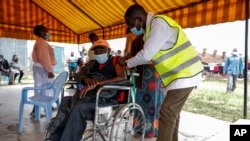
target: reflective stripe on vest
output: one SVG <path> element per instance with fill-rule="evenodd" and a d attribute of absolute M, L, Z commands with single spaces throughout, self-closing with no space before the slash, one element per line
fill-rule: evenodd
<path fill-rule="evenodd" d="M 188 78 L 194 76 L 199 73 L 203 70 L 203 66 L 198 56 L 196 51 L 189 40 L 188 39 L 182 29 L 175 21 L 168 17 L 164 15 L 155 15 L 152 20 L 155 18 L 160 18 L 164 19 L 168 25 L 175 28 L 178 30 L 177 39 L 176 43 L 174 44 L 172 48 L 165 50 L 160 50 L 152 59 L 153 64 L 161 79 L 163 84 L 165 87 L 169 85 L 172 81 L 177 80 L 175 79 Z M 151 24 L 147 26 L 145 35 L 147 40 L 148 37 L 151 29 Z"/>

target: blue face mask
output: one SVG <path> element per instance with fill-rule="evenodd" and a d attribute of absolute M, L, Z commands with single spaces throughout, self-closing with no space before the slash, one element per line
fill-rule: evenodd
<path fill-rule="evenodd" d="M 103 64 L 107 62 L 108 58 L 108 54 L 106 53 L 103 54 L 95 55 L 95 59 L 99 64 Z"/>
<path fill-rule="evenodd" d="M 50 33 L 46 33 L 44 38 L 47 40 L 50 38 Z"/>
<path fill-rule="evenodd" d="M 140 35 L 144 33 L 144 29 L 142 28 L 142 24 L 141 22 L 141 26 L 139 30 L 138 31 L 136 27 L 134 27 L 130 29 L 131 32 L 136 35 Z M 137 24 L 137 19 L 136 22 Z M 135 25 L 136 25 L 136 24 L 135 23 Z"/>

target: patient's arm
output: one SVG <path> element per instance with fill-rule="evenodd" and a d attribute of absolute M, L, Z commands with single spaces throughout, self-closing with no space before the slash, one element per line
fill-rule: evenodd
<path fill-rule="evenodd" d="M 83 98 L 89 90 L 91 90 L 95 88 L 96 86 L 101 85 L 112 82 L 124 80 L 126 79 L 126 76 L 125 71 L 123 66 L 118 63 L 116 63 L 115 67 L 117 76 L 113 78 L 104 80 L 95 80 L 88 77 L 85 77 L 84 80 L 85 84 L 86 82 L 86 86 L 81 90 L 79 96 L 80 94 L 80 98 Z"/>

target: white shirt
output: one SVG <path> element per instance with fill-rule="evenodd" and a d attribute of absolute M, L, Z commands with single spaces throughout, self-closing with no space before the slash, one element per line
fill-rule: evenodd
<path fill-rule="evenodd" d="M 144 46 L 142 50 L 137 53 L 134 57 L 130 58 L 127 62 L 127 66 L 130 68 L 134 67 L 139 65 L 146 64 L 152 59 L 154 55 L 161 50 L 163 50 L 171 48 L 176 41 L 177 39 L 177 29 L 173 28 L 172 28 L 167 24 L 166 23 L 164 19 L 160 18 L 156 18 L 152 21 L 151 28 L 147 41 L 144 35 L 144 40 L 145 41 Z M 169 90 L 175 89 L 186 88 L 196 86 L 202 81 L 201 73 L 191 78 L 186 78 L 178 79 L 174 81 L 167 87 L 164 89 Z M 152 19 L 154 15 L 153 13 L 148 13 L 147 17 L 146 26 L 150 24 Z"/>

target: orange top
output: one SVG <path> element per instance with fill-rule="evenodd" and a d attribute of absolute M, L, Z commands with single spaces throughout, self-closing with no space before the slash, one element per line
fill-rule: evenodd
<path fill-rule="evenodd" d="M 32 57 L 33 62 L 36 63 L 40 63 L 44 68 L 47 72 L 53 72 L 53 66 L 56 65 L 56 60 L 53 48 L 47 43 L 47 41 L 42 38 L 38 37 L 40 38 L 37 38 L 36 42 L 33 48 Z"/>

